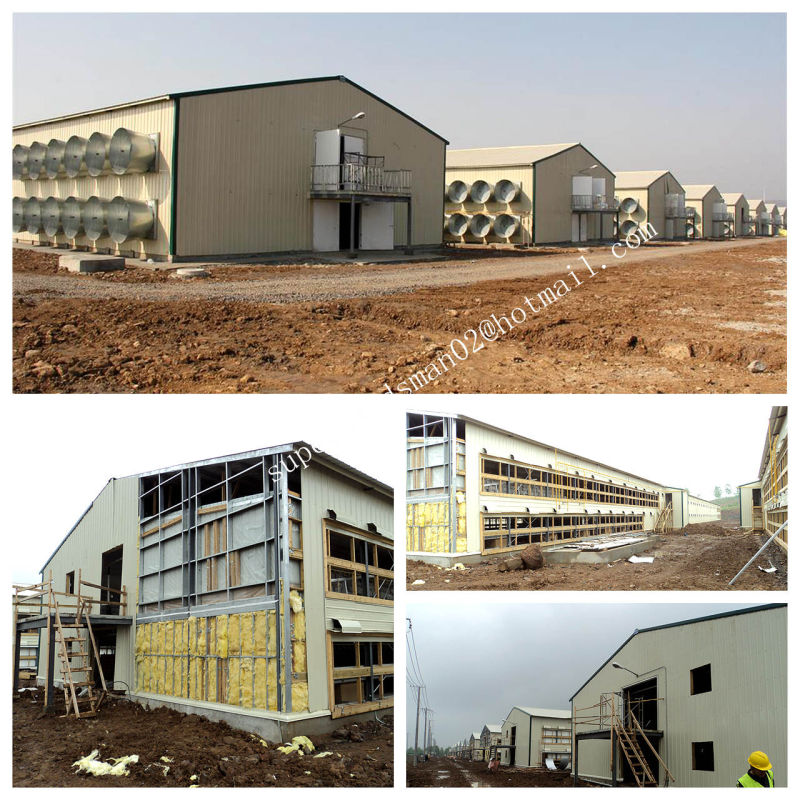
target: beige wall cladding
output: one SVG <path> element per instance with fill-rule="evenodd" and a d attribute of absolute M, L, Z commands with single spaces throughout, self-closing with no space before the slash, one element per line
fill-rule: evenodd
<path fill-rule="evenodd" d="M 680 238 L 685 237 L 685 219 L 671 219 L 667 224 L 666 209 L 666 194 L 685 194 L 683 187 L 669 172 L 660 173 L 652 171 L 650 172 L 617 172 L 617 193 L 622 204 L 627 197 L 634 197 L 646 213 L 646 217 L 632 219 L 644 227 L 645 221 L 655 228 L 656 234 L 653 239 Z M 621 212 L 620 217 L 621 230 L 625 222 L 632 217 Z M 668 236 L 670 226 L 673 230 L 673 236 Z M 634 182 L 639 178 L 643 179 L 641 183 Z"/>
<path fill-rule="evenodd" d="M 82 234 L 73 242 L 77 247 L 140 256 L 166 257 L 168 253 L 171 218 L 171 167 L 174 121 L 174 100 L 164 99 L 104 111 L 92 112 L 13 129 L 12 147 L 17 144 L 28 146 L 36 140 L 46 145 L 52 138 L 66 141 L 74 134 L 88 140 L 94 131 L 111 136 L 121 126 L 141 135 L 159 134 L 159 151 L 156 156 L 156 171 L 138 174 L 117 175 L 108 170 L 96 178 L 84 174 L 74 178 L 12 180 L 12 196 L 46 198 L 50 196 L 63 200 L 70 196 L 85 200 L 94 195 L 107 200 L 119 195 L 134 201 L 157 201 L 155 239 L 132 239 L 118 245 L 107 235 L 93 242 Z M 61 245 L 73 244 L 62 232 L 55 237 L 21 232 L 13 236 L 23 242 L 54 242 Z"/>
<path fill-rule="evenodd" d="M 599 702 L 601 693 L 618 691 L 651 679 L 657 680 L 657 725 L 664 735 L 659 744 L 659 752 L 675 779 L 674 787 L 734 787 L 738 778 L 747 771 L 747 756 L 756 749 L 767 753 L 774 767 L 776 787 L 787 786 L 787 607 L 764 607 L 760 610 L 723 616 L 671 627 L 641 631 L 610 656 L 607 661 L 572 698 L 576 716 L 585 718 L 576 725 L 576 734 L 598 728 L 587 724 L 587 717 L 599 714 L 597 709 L 579 712 Z M 609 740 L 587 740 L 579 744 L 578 767 L 581 776 L 609 782 L 611 752 Z M 693 768 L 693 742 L 713 742 L 714 768 L 709 770 Z M 710 664 L 711 690 L 691 694 L 691 670 Z M 639 676 L 611 667 L 615 661 Z M 660 767 L 661 784 L 665 775 Z"/>
<path fill-rule="evenodd" d="M 123 549 L 122 584 L 127 589 L 127 615 L 135 614 L 138 565 L 138 479 L 133 477 L 110 480 L 95 499 L 72 531 L 43 568 L 43 577 L 47 581 L 52 570 L 54 589 L 59 592 L 65 591 L 67 573 L 75 572 L 76 590 L 79 569 L 82 580 L 101 585 L 102 554 L 121 545 Z M 133 685 L 133 658 L 130 626 L 117 627 L 117 645 L 114 680 Z M 39 678 L 45 679 L 47 662 L 47 630 L 41 633 L 39 669 Z M 99 597 L 97 590 L 84 591 L 91 597 Z M 99 611 L 95 604 L 94 613 Z M 106 676 L 109 681 L 113 676 Z"/>
<path fill-rule="evenodd" d="M 623 483 L 651 492 L 661 492 L 662 487 L 650 481 L 602 464 L 543 445 L 535 444 L 513 435 L 466 421 L 466 514 L 467 552 L 480 552 L 482 548 L 481 513 L 484 506 L 492 513 L 525 513 L 526 507 L 536 512 L 546 514 L 556 507 L 559 513 L 580 514 L 586 503 L 525 496 L 514 498 L 482 493 L 480 467 L 482 456 L 504 460 L 513 460 L 522 464 L 536 465 L 546 468 L 552 464 L 558 471 L 573 473 L 577 470 L 583 476 L 596 474 L 600 479 L 608 479 L 619 485 Z M 645 530 L 652 529 L 658 510 L 636 506 L 620 506 L 615 509 L 644 514 L 643 526 Z"/>
<path fill-rule="evenodd" d="M 461 204 L 446 203 L 447 214 L 456 211 L 467 214 L 483 213 L 496 214 L 503 212 L 520 215 L 523 232 L 516 234 L 510 241 L 526 245 L 533 241 L 537 244 L 568 242 L 572 240 L 572 178 L 577 175 L 606 179 L 606 197 L 610 207 L 615 197 L 614 174 L 604 166 L 582 144 L 509 148 L 490 148 L 449 152 L 446 176 L 447 185 L 454 180 L 462 180 L 469 186 L 474 180 L 483 179 L 491 185 L 504 178 L 522 186 L 521 195 L 509 206 L 493 202 L 481 205 L 468 200 Z M 588 240 L 613 236 L 613 214 L 601 215 L 594 213 L 586 213 Z M 533 164 L 515 163 L 523 158 L 541 158 Z M 512 166 L 503 166 L 501 162 L 507 158 Z"/>
<path fill-rule="evenodd" d="M 308 671 L 308 705 L 310 712 L 330 708 L 328 689 L 327 654 L 325 641 L 327 620 L 336 615 L 330 608 L 346 601 L 331 601 L 325 597 L 326 577 L 324 567 L 325 561 L 324 520 L 332 506 L 338 517 L 365 531 L 369 523 L 374 523 L 381 534 L 389 538 L 393 537 L 393 501 L 381 493 L 364 491 L 364 487 L 313 461 L 302 473 L 303 522 L 304 540 L 304 592 L 307 635 L 306 639 Z M 392 630 L 392 606 L 374 606 L 364 603 L 347 603 L 346 618 L 358 620 L 365 624 L 365 628 L 374 629 L 376 620 L 383 624 L 388 633 Z"/>
<path fill-rule="evenodd" d="M 357 112 L 365 111 L 365 118 L 351 123 L 353 131 L 366 131 L 368 155 L 385 155 L 385 169 L 412 169 L 413 245 L 433 245 L 441 243 L 445 142 L 364 91 L 343 80 L 334 79 L 180 97 L 177 184 L 178 202 L 176 252 L 178 256 L 234 254 L 304 250 L 312 249 L 312 205 L 309 195 L 311 167 L 315 156 L 315 131 L 329 130 Z M 395 212 L 395 245 L 405 244 L 405 209 Z"/>
<path fill-rule="evenodd" d="M 582 146 L 577 146 L 537 163 L 535 167 L 535 215 L 534 219 L 535 237 L 537 243 L 548 243 L 569 242 L 572 238 L 572 214 L 571 209 L 572 187 L 572 177 L 579 174 L 593 178 L 606 178 L 606 197 L 610 205 L 613 201 L 615 192 L 615 176 Z M 613 215 L 602 215 L 603 226 L 601 231 L 600 224 L 601 214 L 591 213 L 587 215 L 587 236 L 589 240 L 613 236 Z M 596 169 L 589 169 L 596 164 Z"/>
<path fill-rule="evenodd" d="M 725 202 L 722 195 L 715 186 L 704 187 L 698 191 L 695 186 L 686 187 L 686 196 L 685 200 L 686 206 L 693 206 L 701 217 L 697 226 L 697 238 L 718 237 L 722 235 L 724 225 L 722 221 L 715 222 L 713 218 L 715 204 Z"/>

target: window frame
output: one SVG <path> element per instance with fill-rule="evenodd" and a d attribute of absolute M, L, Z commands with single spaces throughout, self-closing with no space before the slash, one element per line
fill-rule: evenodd
<path fill-rule="evenodd" d="M 391 552 L 394 560 L 394 549 L 393 542 L 387 538 L 337 520 L 323 519 L 323 556 L 325 596 L 332 599 L 344 599 L 356 602 L 392 606 L 394 602 L 394 569 L 389 570 L 378 566 L 378 550 L 374 549 L 372 555 L 373 565 L 364 564 L 356 560 L 356 541 L 364 541 L 371 548 L 382 547 Z M 329 555 L 330 549 L 330 537 L 332 533 L 341 536 L 347 536 L 350 540 L 350 560 Z M 339 592 L 332 588 L 332 572 L 334 568 L 351 574 L 353 593 Z M 372 594 L 362 595 L 357 592 L 358 578 L 361 574 L 372 583 Z M 391 598 L 381 597 L 381 582 L 389 579 L 392 583 Z"/>
<path fill-rule="evenodd" d="M 395 665 L 394 640 L 392 634 L 367 633 L 361 634 L 341 634 L 331 631 L 326 631 L 327 666 L 329 697 L 329 707 L 333 718 L 340 717 L 393 707 L 394 703 L 394 686 L 390 695 L 385 695 L 384 679 L 389 675 L 394 681 Z M 393 647 L 392 663 L 383 663 L 384 647 L 377 647 L 379 664 L 361 665 L 362 644 L 382 644 L 391 643 Z M 334 668 L 333 649 L 334 643 L 354 643 L 356 666 Z M 355 702 L 335 703 L 335 691 L 336 681 L 355 680 L 359 699 Z M 380 698 L 376 700 L 363 700 L 363 678 L 380 678 Z"/>

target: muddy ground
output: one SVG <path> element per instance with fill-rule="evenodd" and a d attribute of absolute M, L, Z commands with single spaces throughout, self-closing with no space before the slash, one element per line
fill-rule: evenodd
<path fill-rule="evenodd" d="M 786 239 L 759 239 L 641 248 L 616 263 L 605 248 L 543 252 L 457 253 L 442 262 L 380 265 L 298 263 L 211 267 L 211 279 L 179 280 L 167 272 L 131 267 L 120 273 L 84 276 L 58 271 L 56 254 L 14 249 L 13 343 L 13 384 L 15 392 L 368 392 L 399 391 L 401 383 L 443 355 L 456 336 L 476 350 L 440 376 L 421 386 L 421 391 L 457 392 L 724 393 L 784 392 L 786 383 Z M 494 315 L 501 317 L 565 275 L 583 254 L 598 272 L 558 300 L 489 345 L 464 333 Z M 765 372 L 751 373 L 747 366 L 756 359 L 765 363 Z"/>
<path fill-rule="evenodd" d="M 334 736 L 311 737 L 316 749 L 311 755 L 281 754 L 272 743 L 267 749 L 251 734 L 233 729 L 223 723 L 213 723 L 203 718 L 166 709 L 148 710 L 137 704 L 118 700 L 102 705 L 97 718 L 81 719 L 44 715 L 42 694 L 39 690 L 32 700 L 29 691 L 13 702 L 13 787 L 187 787 L 193 784 L 203 787 L 270 787 L 359 786 L 390 787 L 393 783 L 393 718 L 384 717 L 385 726 L 375 722 L 344 726 Z M 72 763 L 94 750 L 99 748 L 101 761 L 137 754 L 140 762 L 130 765 L 129 777 L 93 776 L 75 773 Z M 333 754 L 322 758 L 312 758 L 315 753 L 329 751 Z M 62 713 L 63 703 L 57 700 L 58 714 Z M 163 755 L 173 761 L 161 761 Z"/>
<path fill-rule="evenodd" d="M 407 761 L 407 786 L 414 787 L 573 787 L 573 777 L 567 772 L 552 772 L 542 768 L 500 767 L 496 773 L 489 773 L 486 763 L 447 758 L 432 758 L 426 762 L 421 762 L 415 767 L 411 761 Z M 588 786 L 592 785 L 581 781 L 578 786 Z"/>
<path fill-rule="evenodd" d="M 728 583 L 769 537 L 763 534 L 745 532 L 737 528 L 716 523 L 702 523 L 661 537 L 661 542 L 638 555 L 654 555 L 654 563 L 630 563 L 626 559 L 600 565 L 568 565 L 548 566 L 536 571 L 527 570 L 500 572 L 497 565 L 504 556 L 468 566 L 463 570 L 443 569 L 416 560 L 408 560 L 406 564 L 408 590 L 685 590 L 785 590 L 787 586 L 787 554 L 774 542 L 745 573 L 729 588 Z M 769 568 L 773 565 L 778 569 L 773 573 L 762 572 L 758 567 Z M 423 585 L 412 585 L 415 580 L 425 580 Z"/>

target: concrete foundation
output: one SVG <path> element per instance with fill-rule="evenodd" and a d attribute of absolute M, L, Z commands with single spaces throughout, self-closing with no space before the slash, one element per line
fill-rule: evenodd
<path fill-rule="evenodd" d="M 328 711 L 306 712 L 295 714 L 271 714 L 268 718 L 263 711 L 247 711 L 230 707 L 200 702 L 187 702 L 156 695 L 142 694 L 133 694 L 130 699 L 148 708 L 165 707 L 174 709 L 182 713 L 195 714 L 215 722 L 222 721 L 237 729 L 257 734 L 267 741 L 279 743 L 288 741 L 295 736 L 302 735 L 312 738 L 330 733 L 343 726 L 375 719 L 376 711 L 333 718 Z M 379 718 L 383 715 L 393 713 L 393 707 L 376 712 Z"/>
<path fill-rule="evenodd" d="M 612 547 L 602 550 L 585 550 L 565 549 L 557 547 L 542 549 L 545 565 L 594 564 L 607 564 L 620 559 L 625 559 L 653 547 L 661 541 L 659 536 L 648 536 L 638 542 Z"/>
<path fill-rule="evenodd" d="M 175 275 L 182 278 L 205 278 L 210 276 L 210 273 L 206 269 L 194 267 L 188 268 L 179 268 L 175 271 Z"/>
<path fill-rule="evenodd" d="M 121 257 L 116 257 L 92 254 L 80 253 L 69 253 L 71 254 L 59 256 L 59 268 L 65 268 L 71 272 L 80 273 L 90 273 L 119 270 L 125 268 L 125 259 Z"/>
<path fill-rule="evenodd" d="M 461 563 L 465 565 L 476 564 L 486 559 L 480 552 L 451 554 L 447 553 L 431 553 L 415 551 L 406 553 L 407 560 L 415 560 L 443 567 L 451 568 L 457 563 Z"/>

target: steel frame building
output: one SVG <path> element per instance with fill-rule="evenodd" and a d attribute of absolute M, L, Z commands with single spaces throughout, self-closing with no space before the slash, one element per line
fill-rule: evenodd
<path fill-rule="evenodd" d="M 445 215 L 460 215 L 471 220 L 484 217 L 494 221 L 512 218 L 516 223 L 510 236 L 499 236 L 494 222 L 484 236 L 478 236 L 470 225 L 462 236 L 445 236 L 448 241 L 479 242 L 507 242 L 523 245 L 609 240 L 613 238 L 617 211 L 614 174 L 579 142 L 511 147 L 493 147 L 446 151 Z M 462 198 L 451 194 L 454 184 L 463 183 Z M 485 199 L 475 195 L 476 187 L 483 187 Z M 512 193 L 505 197 L 501 193 L 500 186 Z"/>
<path fill-rule="evenodd" d="M 503 765 L 521 767 L 545 767 L 547 758 L 569 761 L 572 746 L 571 727 L 571 711 L 567 709 L 546 709 L 530 707 L 514 706 L 508 714 L 502 725 L 502 734 L 500 752 L 500 760 Z"/>
<path fill-rule="evenodd" d="M 767 604 L 636 630 L 610 655 L 570 698 L 573 712 L 573 777 L 608 785 L 636 785 L 631 764 L 624 751 L 639 750 L 658 784 L 679 787 L 734 787 L 738 778 L 747 770 L 747 756 L 756 749 L 767 753 L 774 767 L 776 787 L 787 786 L 787 746 L 787 604 Z"/>
<path fill-rule="evenodd" d="M 91 618 L 96 637 L 109 654 L 106 682 L 129 687 L 131 699 L 149 705 L 165 705 L 257 732 L 270 740 L 331 730 L 342 716 L 370 715 L 393 706 L 394 680 L 393 627 L 393 489 L 301 441 L 224 457 L 197 461 L 110 481 L 42 568 L 43 581 L 67 587 L 67 598 L 81 591 L 79 584 L 111 587 L 124 597 L 121 606 L 105 606 L 101 595 Z M 48 703 L 53 704 L 55 647 L 50 622 L 41 616 L 17 625 L 18 640 L 23 630 L 42 631 L 38 682 L 48 685 Z"/>
<path fill-rule="evenodd" d="M 16 241 L 168 261 L 310 251 L 371 250 L 440 245 L 446 140 L 392 105 L 341 75 L 170 94 L 14 127 L 13 229 Z"/>
<path fill-rule="evenodd" d="M 727 208 L 728 212 L 732 214 L 734 218 L 734 234 L 736 237 L 754 235 L 754 228 L 749 205 L 747 200 L 742 193 L 721 193 Z"/>
<path fill-rule="evenodd" d="M 691 496 L 686 489 L 667 486 L 463 416 L 408 412 L 406 431 L 406 540 L 408 557 L 445 565 L 477 560 L 482 556 L 519 550 L 535 542 L 545 549 L 560 545 L 566 540 L 583 540 L 605 534 L 653 532 L 656 528 L 679 529 L 688 524 L 720 519 L 720 508 L 713 503 Z"/>
<path fill-rule="evenodd" d="M 754 530 L 761 530 L 770 535 L 774 533 L 788 520 L 788 408 L 784 406 L 775 406 L 771 411 L 757 480 L 738 486 L 740 506 L 740 523 L 742 527 Z M 788 551 L 788 526 L 773 540 L 784 549 Z"/>
<path fill-rule="evenodd" d="M 653 171 L 626 171 L 616 172 L 616 188 L 620 203 L 619 232 L 621 237 L 639 227 L 651 226 L 656 232 L 650 237 L 655 240 L 661 239 L 670 240 L 687 238 L 686 228 L 687 219 L 684 188 L 668 170 L 657 170 Z"/>

